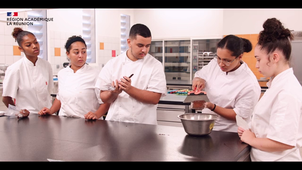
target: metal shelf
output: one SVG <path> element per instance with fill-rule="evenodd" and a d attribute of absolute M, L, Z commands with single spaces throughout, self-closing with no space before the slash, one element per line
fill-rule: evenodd
<path fill-rule="evenodd" d="M 204 39 L 170 40 L 156 40 L 152 41 L 150 48 L 150 54 L 163 63 L 163 67 L 165 71 L 166 79 L 168 81 L 173 81 L 177 82 L 182 81 L 192 81 L 193 78 L 196 71 L 200 69 L 207 64 L 213 59 L 214 55 L 204 55 L 204 52 L 209 52 L 216 53 L 216 46 L 220 39 L 218 38 L 216 39 Z"/>

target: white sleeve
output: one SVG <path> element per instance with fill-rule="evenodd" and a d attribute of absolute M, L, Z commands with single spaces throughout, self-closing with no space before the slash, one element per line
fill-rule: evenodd
<path fill-rule="evenodd" d="M 101 99 L 100 94 L 100 89 L 96 88 L 95 89 L 95 94 L 99 104 L 103 104 L 104 103 Z"/>
<path fill-rule="evenodd" d="M 3 92 L 2 96 L 9 96 L 13 98 L 16 98 L 19 85 L 19 79 L 20 81 L 19 74 L 19 70 L 16 70 L 13 68 L 8 67 L 7 72 L 6 70 L 5 76 L 3 82 Z"/>
<path fill-rule="evenodd" d="M 297 135 L 299 131 L 299 127 L 301 126 L 300 118 L 301 114 L 301 108 L 302 104 L 300 100 L 290 94 L 284 92 L 280 92 L 272 107 L 272 110 L 269 122 L 269 126 L 267 130 L 267 138 L 289 145 L 294 146 L 296 146 L 297 140 Z"/>
<path fill-rule="evenodd" d="M 58 91 L 56 97 L 56 99 L 60 101 L 60 91 L 61 79 L 60 81 L 61 77 L 61 70 L 59 71 L 57 77 L 58 75 Z"/>
<path fill-rule="evenodd" d="M 258 87 L 253 87 L 252 84 L 250 86 L 246 86 L 243 90 L 241 90 L 235 99 L 235 106 L 233 109 L 236 114 L 248 120 L 252 114 L 254 107 L 257 103 L 260 97 L 261 92 L 260 85 L 258 89 Z"/>
<path fill-rule="evenodd" d="M 164 96 L 165 96 L 167 92 L 166 81 L 166 80 L 165 74 L 163 68 L 161 64 L 158 64 L 153 70 L 150 80 L 148 84 L 147 90 L 150 91 L 163 94 L 161 95 Z"/>
<path fill-rule="evenodd" d="M 96 88 L 100 90 L 109 90 L 110 85 L 111 87 L 112 81 L 113 81 L 111 77 L 112 77 L 112 69 L 114 69 L 112 65 L 112 61 L 114 60 L 109 60 L 111 61 L 108 61 L 102 69 L 97 78 L 95 85 Z"/>
<path fill-rule="evenodd" d="M 207 81 L 208 77 L 211 73 L 211 69 L 212 71 L 214 67 L 217 66 L 217 58 L 216 60 L 215 58 L 211 60 L 207 65 L 203 67 L 195 73 L 194 77 L 198 77 L 203 79 Z"/>
<path fill-rule="evenodd" d="M 50 64 L 48 63 L 47 62 L 48 66 L 49 79 L 48 90 L 50 95 L 53 91 L 54 84 L 53 81 L 53 72 Z"/>
<path fill-rule="evenodd" d="M 99 104 L 103 104 L 103 101 L 101 100 L 100 93 L 100 89 L 95 87 L 94 91 L 95 89 L 95 94 Z M 95 74 L 95 83 L 94 81 L 95 85 L 98 78 L 99 73 L 96 71 Z"/>

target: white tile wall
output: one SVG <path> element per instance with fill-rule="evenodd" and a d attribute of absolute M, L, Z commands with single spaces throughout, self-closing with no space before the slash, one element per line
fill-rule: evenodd
<path fill-rule="evenodd" d="M 9 26 L 5 23 L 7 22 L 0 22 L 0 63 L 3 63 L 7 65 L 11 65 L 12 64 L 24 56 L 23 52 L 22 54 L 21 52 L 21 56 L 14 56 L 13 53 L 13 46 L 18 46 L 17 42 L 15 42 L 15 39 L 11 36 L 13 30 L 15 26 Z M 25 27 L 21 27 L 21 28 L 26 29 Z M 21 17 L 23 17 L 19 15 L 21 14 L 18 15 Z"/>
<path fill-rule="evenodd" d="M 68 62 L 65 48 L 65 44 L 69 37 L 70 37 L 73 35 L 80 35 L 80 34 L 69 32 L 51 31 L 50 30 L 50 35 L 48 35 L 49 39 L 49 49 L 48 47 L 49 52 L 48 61 L 49 61 L 51 65 L 53 70 L 53 74 L 57 74 L 63 67 L 64 69 L 63 64 L 64 62 Z M 61 54 L 61 56 L 54 56 L 54 48 L 60 48 Z"/>
<path fill-rule="evenodd" d="M 96 46 L 97 50 L 99 50 L 98 57 L 98 64 L 100 68 L 108 62 L 112 57 L 112 50 L 114 50 L 116 51 L 116 55 L 117 57 L 120 53 L 120 37 L 116 36 L 118 37 L 100 36 L 99 34 L 98 38 L 98 42 Z M 100 42 L 103 42 L 104 44 L 104 50 L 100 50 Z"/>
<path fill-rule="evenodd" d="M 68 62 L 64 46 L 68 38 L 73 35 L 82 35 L 82 32 L 79 32 L 79 29 L 67 29 L 63 27 L 59 29 L 48 30 L 47 40 L 48 58 L 53 70 L 53 73 L 56 74 L 63 68 L 63 63 Z M 112 57 L 112 50 L 116 50 L 116 56 L 120 55 L 120 34 L 113 35 L 113 34 L 109 35 L 105 32 L 100 32 L 96 38 L 96 51 L 97 63 L 91 65 L 100 69 L 101 71 L 102 65 L 106 64 Z M 24 56 L 23 52 L 20 56 L 13 56 L 13 45 L 19 45 L 15 41 L 11 35 L 12 31 L 15 26 L 7 26 L 6 22 L 0 22 L 0 63 L 4 63 L 8 65 L 12 64 Z M 54 50 L 55 46 L 57 48 L 61 48 L 61 57 L 54 57 Z M 19 17 L 27 17 L 26 12 L 19 12 Z M 100 50 L 100 42 L 104 42 L 104 50 Z M 25 30 L 27 30 L 27 26 L 20 26 Z M 6 19 L 6 13 L 3 17 L 1 13 L 1 18 Z M 53 24 L 52 22 L 48 24 Z"/>

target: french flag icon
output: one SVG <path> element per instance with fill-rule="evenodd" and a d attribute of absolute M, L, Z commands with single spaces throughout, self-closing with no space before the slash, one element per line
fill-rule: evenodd
<path fill-rule="evenodd" d="M 7 12 L 7 16 L 18 16 L 18 12 Z"/>

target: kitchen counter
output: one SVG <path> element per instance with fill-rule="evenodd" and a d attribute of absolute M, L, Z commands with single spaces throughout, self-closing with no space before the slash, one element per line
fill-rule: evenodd
<path fill-rule="evenodd" d="M 181 114 L 191 112 L 190 109 L 190 103 L 184 103 L 186 96 L 182 95 L 170 94 L 166 94 L 166 96 L 160 98 L 157 109 L 157 120 L 158 124 L 162 125 L 177 126 L 182 126 L 180 120 L 177 116 Z"/>
<path fill-rule="evenodd" d="M 188 80 L 168 80 L 166 81 L 167 85 L 173 85 L 182 86 L 180 85 L 185 86 L 192 86 L 192 81 Z"/>
<path fill-rule="evenodd" d="M 166 94 L 166 96 L 160 98 L 158 105 L 159 104 L 163 104 L 178 105 L 184 105 L 185 107 L 185 112 L 189 112 L 189 107 L 191 103 L 184 103 L 184 101 L 187 96 L 188 95 L 182 95 L 170 94 Z"/>
<path fill-rule="evenodd" d="M 99 120 L 95 121 L 86 121 L 80 118 L 70 118 L 55 116 L 40 116 L 32 114 L 28 118 L 20 119 L 5 117 L 0 117 L 0 139 L 1 143 L 0 148 L 0 161 L 47 161 L 47 159 L 66 161 L 239 161 L 246 160 L 249 156 L 250 147 L 246 144 L 242 143 L 236 133 L 214 131 L 209 135 L 197 137 L 187 135 L 182 127 L 175 127 L 129 123 Z"/>

